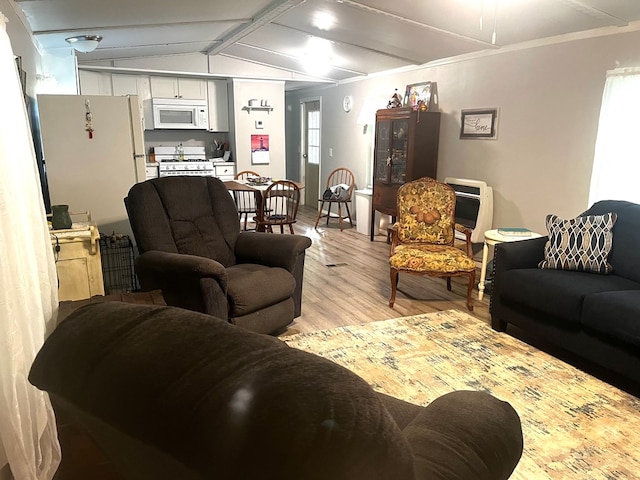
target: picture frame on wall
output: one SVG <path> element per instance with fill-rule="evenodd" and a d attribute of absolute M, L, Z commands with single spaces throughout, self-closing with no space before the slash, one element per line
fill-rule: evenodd
<path fill-rule="evenodd" d="M 460 139 L 495 139 L 497 134 L 497 128 L 498 108 L 485 108 L 483 109 L 469 109 L 461 111 L 461 122 Z"/>
<path fill-rule="evenodd" d="M 403 102 L 403 107 L 410 107 L 414 110 L 429 110 L 431 105 L 432 89 L 432 82 L 428 81 L 414 84 L 410 84 L 406 86 Z"/>

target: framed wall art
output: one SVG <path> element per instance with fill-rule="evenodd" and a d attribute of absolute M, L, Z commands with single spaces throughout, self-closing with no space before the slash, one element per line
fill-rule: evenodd
<path fill-rule="evenodd" d="M 406 86 L 403 102 L 403 107 L 410 107 L 414 110 L 429 110 L 432 95 L 431 88 L 432 82 L 421 82 L 423 83 L 410 84 Z"/>
<path fill-rule="evenodd" d="M 497 132 L 497 108 L 487 108 L 485 109 L 461 110 L 461 122 L 460 139 L 495 139 Z"/>

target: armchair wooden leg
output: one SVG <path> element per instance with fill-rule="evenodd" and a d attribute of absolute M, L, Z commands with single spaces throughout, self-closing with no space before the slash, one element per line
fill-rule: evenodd
<path fill-rule="evenodd" d="M 391 291 L 391 296 L 389 302 L 389 307 L 393 308 L 395 302 L 398 280 L 398 271 L 392 268 L 390 269 Z"/>
<path fill-rule="evenodd" d="M 339 227 L 340 231 L 343 231 L 343 223 L 342 214 L 341 203 L 338 203 L 338 211 Z"/>
<path fill-rule="evenodd" d="M 330 215 L 332 204 L 334 202 L 329 201 L 328 204 L 326 225 L 328 226 L 329 225 Z"/>

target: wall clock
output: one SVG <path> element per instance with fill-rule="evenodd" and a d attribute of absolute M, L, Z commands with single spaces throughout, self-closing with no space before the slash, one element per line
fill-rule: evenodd
<path fill-rule="evenodd" d="M 349 112 L 351 111 L 352 107 L 352 97 L 350 96 L 345 96 L 343 100 L 343 110 L 348 113 Z"/>

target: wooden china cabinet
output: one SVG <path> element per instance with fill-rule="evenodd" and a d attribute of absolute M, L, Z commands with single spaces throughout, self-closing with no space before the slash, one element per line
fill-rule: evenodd
<path fill-rule="evenodd" d="M 397 189 L 406 182 L 427 176 L 436 179 L 437 161 L 440 122 L 440 112 L 424 111 L 414 111 L 410 108 L 390 108 L 376 111 L 376 123 L 374 157 L 372 202 L 370 238 L 373 242 L 375 231 L 375 217 L 376 211 L 392 216 L 395 222 L 397 204 Z"/>

